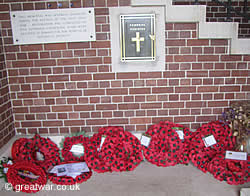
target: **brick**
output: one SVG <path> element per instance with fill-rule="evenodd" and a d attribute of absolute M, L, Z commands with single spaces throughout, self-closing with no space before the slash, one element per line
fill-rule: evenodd
<path fill-rule="evenodd" d="M 237 76 L 244 77 L 249 77 L 250 75 L 250 71 L 248 70 L 232 70 L 232 76 L 236 76 L 237 78 Z"/>
<path fill-rule="evenodd" d="M 187 77 L 208 77 L 208 71 L 187 71 Z"/>
<path fill-rule="evenodd" d="M 180 54 L 191 54 L 191 48 L 189 47 L 182 47 L 180 50 Z"/>
<path fill-rule="evenodd" d="M 117 0 L 107 0 L 107 6 L 109 7 L 118 6 L 118 2 L 120 1 Z"/>
<path fill-rule="evenodd" d="M 142 103 L 141 105 L 141 109 L 149 109 L 162 108 L 162 103 Z"/>
<path fill-rule="evenodd" d="M 130 6 L 130 0 L 119 0 L 119 6 Z"/>
<path fill-rule="evenodd" d="M 228 45 L 228 40 L 222 39 L 212 39 L 211 42 L 211 46 L 224 46 Z"/>
<path fill-rule="evenodd" d="M 186 105 L 187 108 L 197 108 L 206 107 L 206 102 L 204 101 L 194 101 L 190 102 L 187 102 Z"/>
<path fill-rule="evenodd" d="M 107 124 L 107 120 L 105 119 L 97 119 L 91 120 L 93 119 L 87 119 L 86 122 L 87 125 L 106 125 Z"/>
<path fill-rule="evenodd" d="M 21 122 L 21 124 L 23 128 L 30 127 L 41 127 L 41 122 L 39 121 L 24 121 L 26 122 Z"/>
<path fill-rule="evenodd" d="M 94 105 L 78 105 L 80 104 L 74 106 L 74 111 L 90 111 L 94 110 Z"/>
<path fill-rule="evenodd" d="M 128 95 L 128 89 L 126 88 L 117 88 L 119 89 L 114 88 L 112 89 L 107 89 L 106 91 L 108 96 L 109 95 Z"/>
<path fill-rule="evenodd" d="M 65 50 L 66 48 L 66 43 L 51 43 L 49 44 L 44 44 L 44 49 L 47 50 Z"/>
<path fill-rule="evenodd" d="M 21 93 L 23 92 L 19 92 L 18 91 L 17 96 L 19 99 L 26 98 L 37 98 L 38 96 L 37 92 L 27 92 Z"/>
<path fill-rule="evenodd" d="M 85 125 L 85 121 L 83 120 L 65 120 L 64 122 L 65 126 L 84 126 Z"/>
<path fill-rule="evenodd" d="M 115 79 L 115 73 L 97 73 L 99 74 L 94 74 L 93 76 L 94 80 L 110 80 Z"/>
<path fill-rule="evenodd" d="M 88 58 L 80 58 L 80 64 L 83 65 L 87 65 L 98 64 L 102 64 L 102 58 L 100 57 L 90 57 Z"/>
<path fill-rule="evenodd" d="M 185 40 L 183 39 L 179 39 L 181 40 L 166 40 L 166 45 L 167 47 L 172 46 L 185 46 Z"/>
<path fill-rule="evenodd" d="M 91 48 L 110 48 L 111 47 L 110 42 L 111 41 L 97 41 L 95 42 L 91 42 Z"/>
<path fill-rule="evenodd" d="M 178 117 L 174 117 L 174 122 L 177 123 L 190 122 L 194 122 L 195 121 L 195 117 L 193 116 L 180 116 Z"/>
<path fill-rule="evenodd" d="M 220 92 L 235 92 L 240 91 L 240 86 L 221 86 L 220 88 Z"/>
<path fill-rule="evenodd" d="M 137 103 L 133 103 L 129 104 L 118 104 L 118 109 L 121 110 L 130 110 L 139 109 L 139 104 Z"/>
<path fill-rule="evenodd" d="M 240 55 L 222 55 L 221 57 L 221 61 L 241 61 L 242 60 L 242 56 Z"/>
<path fill-rule="evenodd" d="M 163 105 L 164 108 L 184 108 L 184 102 L 165 102 Z"/>
<path fill-rule="evenodd" d="M 218 71 L 210 71 L 209 74 L 210 77 L 229 77 L 230 75 L 230 71 L 224 71 L 226 70 L 221 71 L 217 70 Z"/>
<path fill-rule="evenodd" d="M 65 81 L 69 81 L 69 76 L 67 75 L 51 75 L 53 76 L 48 76 L 48 81 L 51 82 L 56 82 Z"/>
<path fill-rule="evenodd" d="M 130 72 L 128 73 L 117 73 L 117 79 L 137 79 L 138 77 L 138 73 L 136 72 Z"/>
<path fill-rule="evenodd" d="M 128 118 L 120 118 L 114 119 L 115 118 L 111 119 L 108 119 L 108 124 L 111 125 L 118 125 L 119 124 L 120 125 L 129 124 L 129 122 Z"/>
<path fill-rule="evenodd" d="M 216 86 L 200 86 L 202 87 L 198 87 L 198 91 L 199 93 L 202 92 L 218 92 L 218 89 L 220 89 Z"/>
<path fill-rule="evenodd" d="M 243 60 L 246 61 L 250 61 L 250 55 L 245 55 L 244 57 L 243 55 Z"/>
<path fill-rule="evenodd" d="M 72 106 L 68 105 L 62 105 L 58 106 L 52 106 L 52 112 L 68 112 L 73 111 L 72 108 Z"/>
<path fill-rule="evenodd" d="M 30 113 L 41 113 L 50 112 L 50 107 L 48 106 L 40 106 L 38 107 L 30 107 Z"/>
<path fill-rule="evenodd" d="M 242 91 L 250 92 L 250 85 L 243 85 L 242 87 Z"/>
<path fill-rule="evenodd" d="M 97 105 L 96 106 L 96 110 L 116 110 L 117 109 L 117 105 L 115 104 L 99 104 Z"/>
<path fill-rule="evenodd" d="M 225 108 L 223 107 L 228 107 L 228 101 L 209 101 L 208 103 L 208 107 L 220 107 Z"/>
<path fill-rule="evenodd" d="M 32 76 L 30 77 L 26 77 L 26 83 L 37 83 L 46 82 L 46 76 Z"/>
<path fill-rule="evenodd" d="M 187 87 L 175 87 L 175 93 L 196 93 L 196 87 L 192 87 L 191 86 Z"/>
<path fill-rule="evenodd" d="M 141 79 L 150 78 L 161 78 L 162 76 L 162 72 L 140 72 L 140 77 Z"/>
<path fill-rule="evenodd" d="M 92 75 L 90 74 L 71 74 L 70 76 L 70 80 L 73 81 L 81 81 L 88 80 L 92 80 Z"/>
<path fill-rule="evenodd" d="M 187 46 L 205 46 L 209 45 L 209 40 L 203 39 L 189 39 L 191 40 L 187 40 Z"/>
<path fill-rule="evenodd" d="M 150 124 L 151 122 L 151 118 L 131 118 L 130 120 L 130 124 Z"/>
<path fill-rule="evenodd" d="M 149 88 L 130 88 L 129 90 L 129 94 L 150 94 L 151 93 L 151 89 Z"/>
<path fill-rule="evenodd" d="M 60 91 L 41 91 L 43 92 L 39 92 L 39 97 L 60 97 Z"/>
<path fill-rule="evenodd" d="M 28 113 L 28 107 L 13 107 L 13 111 L 15 114 L 18 113 Z"/>
<path fill-rule="evenodd" d="M 33 61 L 14 61 L 13 63 L 12 61 L 13 68 L 29 67 L 33 67 Z"/>
<path fill-rule="evenodd" d="M 214 61 L 219 61 L 219 56 L 217 55 L 199 55 L 198 58 L 199 63 L 200 62 L 205 62 L 203 61 L 207 62 Z"/>
<path fill-rule="evenodd" d="M 40 2 L 36 3 L 35 4 L 35 10 L 41 10 L 46 8 L 46 4 L 42 2 L 43 3 L 38 3 Z"/>
<path fill-rule="evenodd" d="M 9 5 L 7 4 L 1 4 L 0 10 L 1 12 L 5 11 L 9 11 Z"/>
<path fill-rule="evenodd" d="M 196 60 L 196 56 L 194 55 L 178 55 L 174 56 L 175 63 L 176 62 L 195 62 Z"/>
<path fill-rule="evenodd" d="M 166 93 L 173 93 L 173 87 L 154 87 L 153 86 L 152 91 L 153 94 Z"/>
<path fill-rule="evenodd" d="M 175 24 L 171 23 L 166 23 L 165 25 L 165 29 L 168 30 L 173 30 L 173 25 Z"/>
<path fill-rule="evenodd" d="M 35 64 L 33 64 L 37 67 L 50 66 L 56 66 L 56 60 L 35 60 Z"/>
<path fill-rule="evenodd" d="M 78 65 L 79 63 L 79 59 L 75 59 L 72 58 L 68 59 L 59 59 L 58 58 L 57 63 L 60 67 L 60 65 Z"/>
<path fill-rule="evenodd" d="M 82 96 L 82 90 L 64 90 L 66 91 L 62 91 L 61 96 Z"/>
<path fill-rule="evenodd" d="M 196 122 L 208 122 L 215 121 L 216 120 L 216 116 L 197 116 L 196 118 Z"/>
<path fill-rule="evenodd" d="M 0 20 L 10 20 L 10 16 L 9 13 L 0 13 Z M 12 9 L 12 11 L 13 11 L 13 10 Z"/>
<path fill-rule="evenodd" d="M 43 123 L 43 127 L 54 127 L 63 126 L 63 122 L 61 121 L 44 121 Z"/>
<path fill-rule="evenodd" d="M 91 90 L 93 89 L 87 89 L 89 90 L 84 90 L 84 96 L 94 96 L 101 95 L 105 95 L 105 89 L 95 89 Z"/>
<path fill-rule="evenodd" d="M 174 30 L 196 30 L 196 23 L 175 23 L 174 26 Z"/>
<path fill-rule="evenodd" d="M 185 71 L 167 71 L 163 73 L 163 77 L 166 78 L 178 78 L 185 77 Z"/>

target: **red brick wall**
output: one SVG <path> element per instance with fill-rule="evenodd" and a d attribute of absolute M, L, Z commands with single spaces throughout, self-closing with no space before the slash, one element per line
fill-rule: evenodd
<path fill-rule="evenodd" d="M 226 22 L 227 16 L 227 9 L 215 2 L 209 1 L 210 0 L 206 1 L 199 1 L 199 4 L 204 5 L 208 6 L 207 7 L 206 11 L 207 11 L 206 17 L 206 21 L 209 22 Z M 239 24 L 238 36 L 241 38 L 250 38 L 250 24 L 247 19 L 245 19 L 242 17 L 237 15 L 233 12 L 232 11 L 231 16 L 232 22 L 238 22 Z M 236 1 L 232 1 L 232 7 L 238 11 L 242 13 L 243 13 L 244 7 L 244 1 L 242 0 L 234 0 Z M 178 5 L 189 5 L 194 4 L 194 0 L 189 0 L 191 1 L 173 1 L 173 4 Z M 250 11 L 249 6 L 250 8 L 250 3 L 248 0 L 248 15 L 250 15 Z"/>
<path fill-rule="evenodd" d="M 4 56 L 3 49 L 2 35 L 0 30 L 0 120 L 1 118 L 0 125 L 0 148 L 10 140 L 15 134 L 14 123 L 12 111 L 10 96 L 7 75 L 7 71 L 6 69 Z"/>
<path fill-rule="evenodd" d="M 225 55 L 229 45 L 227 40 L 197 40 L 197 24 L 193 23 L 184 24 L 180 23 L 172 24 L 167 24 L 164 30 L 166 34 L 166 70 L 161 72 L 119 73 L 113 73 L 111 66 L 111 56 L 108 6 L 121 6 L 131 4 L 128 0 L 103 0 L 94 1 L 74 1 L 73 7 L 95 7 L 97 42 L 42 44 L 16 46 L 12 45 L 11 28 L 8 10 L 35 9 L 47 9 L 49 2 L 3 3 L 5 9 L 0 15 L 4 36 L 4 46 L 8 70 L 11 95 L 15 120 L 15 125 L 17 133 L 67 133 L 81 130 L 90 131 L 96 131 L 100 126 L 113 125 L 120 125 L 131 131 L 145 131 L 148 126 L 161 120 L 169 120 L 195 128 L 206 122 L 217 119 L 224 109 L 228 107 L 231 101 L 250 99 L 249 74 L 250 56 L 233 56 Z M 52 3 L 50 8 L 56 8 L 56 4 Z M 65 2 L 64 7 L 69 6 Z"/>

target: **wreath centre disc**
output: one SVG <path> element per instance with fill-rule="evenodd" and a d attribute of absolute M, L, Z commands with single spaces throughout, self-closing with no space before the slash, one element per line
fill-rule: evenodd
<path fill-rule="evenodd" d="M 36 160 L 40 161 L 44 161 L 45 159 L 45 157 L 43 153 L 39 151 L 37 151 L 36 150 L 35 155 Z"/>
<path fill-rule="evenodd" d="M 80 157 L 84 155 L 84 146 L 81 144 L 74 144 L 76 145 L 72 145 L 70 152 L 72 152 L 73 156 L 78 157 Z"/>

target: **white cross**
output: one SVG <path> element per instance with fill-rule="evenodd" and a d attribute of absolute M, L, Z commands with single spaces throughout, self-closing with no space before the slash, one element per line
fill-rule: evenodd
<path fill-rule="evenodd" d="M 132 42 L 136 42 L 136 52 L 140 52 L 140 42 L 143 41 L 144 41 L 144 37 L 140 37 L 140 32 L 136 32 L 136 37 L 134 37 L 130 40 L 132 40 Z"/>

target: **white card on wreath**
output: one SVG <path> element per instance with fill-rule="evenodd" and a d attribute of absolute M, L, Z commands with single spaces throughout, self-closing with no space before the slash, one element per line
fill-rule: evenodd
<path fill-rule="evenodd" d="M 75 144 L 77 145 L 72 145 L 72 149 L 71 147 L 70 152 L 82 154 L 84 153 L 84 147 L 81 145 L 79 145 Z"/>
<path fill-rule="evenodd" d="M 240 152 L 230 151 L 226 151 L 225 159 L 226 158 L 227 159 L 242 160 L 247 160 L 247 153 L 245 152 Z"/>
<path fill-rule="evenodd" d="M 148 147 L 150 143 L 151 139 L 151 137 L 146 135 L 142 135 L 140 141 L 141 141 L 141 145 L 145 145 L 143 146 Z"/>
<path fill-rule="evenodd" d="M 107 136 L 102 136 L 100 146 L 97 150 L 98 151 L 100 151 L 102 147 L 103 143 L 104 143 Z"/>
<path fill-rule="evenodd" d="M 204 138 L 203 139 L 204 143 L 206 147 L 209 147 L 217 143 L 215 137 L 212 135 L 210 135 Z"/>
<path fill-rule="evenodd" d="M 184 134 L 182 130 L 175 130 L 178 135 L 180 139 L 180 140 L 184 140 Z"/>

